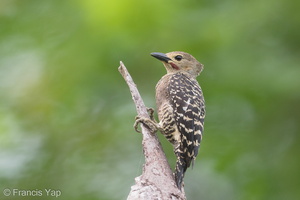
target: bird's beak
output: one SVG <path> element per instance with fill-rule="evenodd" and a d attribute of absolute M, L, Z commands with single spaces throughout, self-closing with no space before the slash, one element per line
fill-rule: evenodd
<path fill-rule="evenodd" d="M 167 55 L 163 53 L 154 52 L 150 54 L 152 55 L 150 56 L 152 56 L 164 62 L 168 63 L 169 60 L 171 60 Z"/>

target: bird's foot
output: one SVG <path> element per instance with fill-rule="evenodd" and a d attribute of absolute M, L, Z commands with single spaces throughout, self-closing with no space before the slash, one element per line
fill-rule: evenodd
<path fill-rule="evenodd" d="M 149 116 L 151 120 L 155 122 L 154 115 L 154 109 L 152 108 L 147 108 L 147 111 Z"/>
<path fill-rule="evenodd" d="M 151 115 L 150 113 L 150 118 L 146 118 L 138 116 L 134 119 L 136 120 L 134 124 L 134 127 L 135 131 L 141 133 L 141 132 L 142 131 L 138 130 L 138 126 L 140 122 L 141 123 L 149 129 L 151 133 L 153 133 L 157 132 L 157 130 L 161 129 L 159 128 L 159 124 L 154 120 L 153 115 L 153 108 L 152 111 L 149 112 L 152 112 L 152 117 L 151 119 Z"/>

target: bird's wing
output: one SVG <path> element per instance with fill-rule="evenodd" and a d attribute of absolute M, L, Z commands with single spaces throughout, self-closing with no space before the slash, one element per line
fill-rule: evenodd
<path fill-rule="evenodd" d="M 181 156 L 179 157 L 184 158 L 186 164 L 186 168 L 190 166 L 191 161 L 197 156 L 202 136 L 205 114 L 205 106 L 202 91 L 197 81 L 188 77 L 188 76 L 182 73 L 177 73 L 172 76 L 170 80 L 169 91 L 172 107 L 173 105 L 175 119 L 178 129 L 181 134 L 181 140 L 179 149 Z"/>

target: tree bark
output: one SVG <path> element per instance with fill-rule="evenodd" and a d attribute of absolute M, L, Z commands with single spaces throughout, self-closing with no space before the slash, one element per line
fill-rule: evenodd
<path fill-rule="evenodd" d="M 171 200 L 184 200 L 186 199 L 184 190 L 183 186 L 181 192 L 176 186 L 173 174 L 156 134 L 152 134 L 142 123 L 141 128 L 143 137 L 142 142 L 143 147 L 143 151 L 145 158 L 145 163 L 143 166 L 143 171 L 141 176 L 135 178 L 136 184 L 132 186 L 127 200 Z M 132 78 L 121 60 L 120 62 L 120 66 L 118 69 L 128 85 L 132 96 L 132 98 L 135 104 L 138 116 L 145 117 L 149 117 L 146 107 Z"/>

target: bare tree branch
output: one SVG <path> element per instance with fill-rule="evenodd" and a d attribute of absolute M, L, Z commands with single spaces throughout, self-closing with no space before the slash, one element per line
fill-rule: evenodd
<path fill-rule="evenodd" d="M 141 176 L 135 178 L 136 184 L 132 186 L 127 200 L 149 200 L 153 199 L 158 200 L 170 200 L 168 199 L 177 200 L 186 200 L 184 189 L 181 192 L 176 186 L 171 169 L 156 134 L 152 134 L 145 126 L 141 125 L 142 132 L 143 138 L 142 142 L 145 159 L 145 163 L 143 167 L 143 172 Z M 118 69 L 128 85 L 134 102 L 137 110 L 137 114 L 142 117 L 149 117 L 146 107 L 133 80 L 130 75 L 123 63 L 120 60 L 120 66 Z"/>

